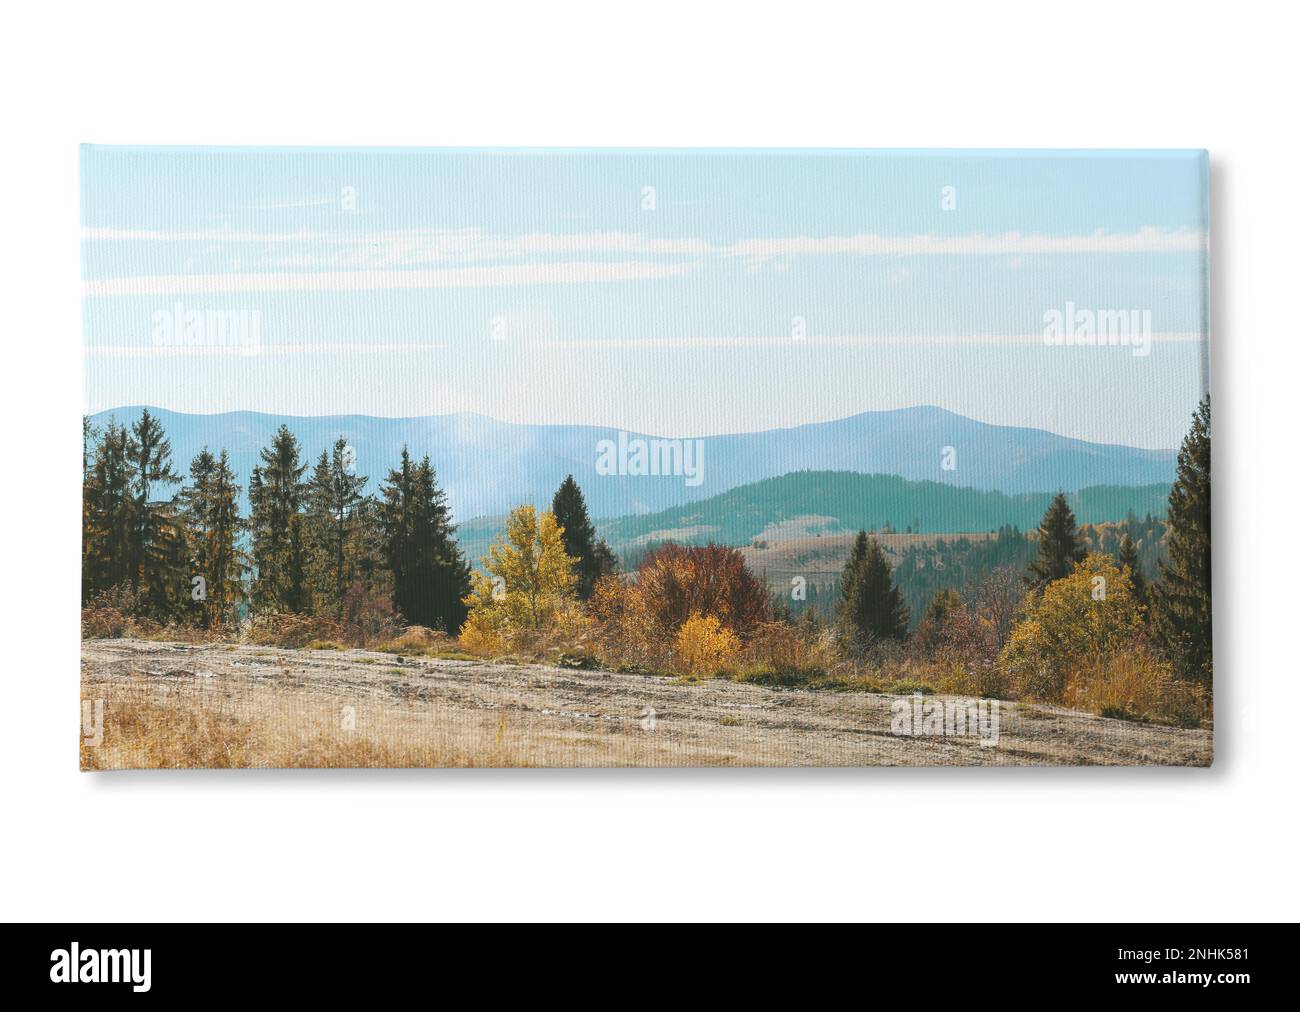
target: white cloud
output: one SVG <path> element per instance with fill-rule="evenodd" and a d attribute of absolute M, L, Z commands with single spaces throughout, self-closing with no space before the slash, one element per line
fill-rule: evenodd
<path fill-rule="evenodd" d="M 556 263 L 431 269 L 152 275 L 83 281 L 83 293 L 87 296 L 119 296 L 172 295 L 186 293 L 229 293 L 299 291 L 335 292 L 392 289 L 428 289 L 543 284 L 570 284 L 651 279 L 679 276 L 688 270 L 688 265 L 628 261 L 607 263 L 577 261 Z"/>
<path fill-rule="evenodd" d="M 722 249 L 726 255 L 763 259 L 781 256 L 812 255 L 898 256 L 917 255 L 1018 255 L 1040 253 L 1126 253 L 1199 252 L 1206 248 L 1205 233 L 1191 229 L 1173 230 L 1145 227 L 1135 231 L 1118 233 L 1099 230 L 1090 234 L 1070 235 L 1023 234 L 1015 231 L 986 235 L 980 233 L 958 236 L 860 234 L 847 236 L 773 238 L 741 240 Z"/>
<path fill-rule="evenodd" d="M 1133 231 L 1062 235 L 1006 233 L 951 236 L 873 234 L 752 238 L 716 246 L 701 238 L 662 238 L 615 231 L 575 233 L 530 232 L 512 236 L 491 235 L 476 229 L 404 229 L 355 233 L 298 231 L 257 233 L 221 228 L 175 231 L 102 228 L 83 228 L 83 239 L 90 242 L 219 243 L 252 247 L 235 264 L 255 263 L 260 270 L 236 269 L 229 273 L 175 274 L 87 280 L 84 289 L 87 296 L 192 292 L 339 291 L 581 283 L 678 277 L 710 258 L 744 260 L 751 270 L 786 266 L 791 258 L 803 256 L 873 257 L 994 255 L 1010 257 L 1013 265 L 1028 254 L 1124 254 L 1205 251 L 1207 238 L 1200 230 L 1145 227 Z M 608 261 L 551 259 L 568 256 L 607 257 Z M 656 257 L 664 260 L 623 259 Z"/>

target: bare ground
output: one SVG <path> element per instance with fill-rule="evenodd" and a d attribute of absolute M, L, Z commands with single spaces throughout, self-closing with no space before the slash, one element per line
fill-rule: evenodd
<path fill-rule="evenodd" d="M 364 651 L 295 650 L 221 644 L 178 644 L 120 639 L 82 642 L 82 699 L 104 699 L 102 743 L 81 748 L 83 769 L 207 766 L 589 766 L 1156 765 L 1210 765 L 1213 752 L 1212 732 L 1133 723 L 1037 704 L 1000 703 L 998 742 L 983 748 L 977 736 L 905 737 L 891 733 L 890 695 L 766 688 L 718 680 L 689 685 L 655 676 L 411 657 Z"/>

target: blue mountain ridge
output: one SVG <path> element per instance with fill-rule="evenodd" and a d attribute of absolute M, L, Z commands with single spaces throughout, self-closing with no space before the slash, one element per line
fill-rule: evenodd
<path fill-rule="evenodd" d="M 369 477 L 367 491 L 374 492 L 407 444 L 414 458 L 428 453 L 458 521 L 502 513 L 524 501 L 547 506 L 562 479 L 571 472 L 584 491 L 592 518 L 610 518 L 658 511 L 704 499 L 733 488 L 796 471 L 815 470 L 886 474 L 1008 494 L 1077 489 L 1098 485 L 1143 485 L 1173 482 L 1176 452 L 1088 442 L 1037 429 L 991 425 L 930 405 L 903 409 L 866 412 L 841 419 L 761 432 L 703 437 L 702 482 L 689 486 L 683 476 L 614 475 L 597 473 L 598 443 L 619 440 L 619 430 L 593 426 L 515 424 L 471 413 L 393 419 L 361 415 L 288 416 L 242 411 L 213 414 L 192 414 L 149 407 L 166 429 L 177 470 L 186 473 L 191 458 L 204 447 L 227 450 L 242 486 L 278 427 L 286 423 L 299 439 L 309 465 L 340 436 L 355 449 L 357 471 Z M 139 418 L 142 406 L 129 406 L 96 413 L 91 422 L 102 427 L 111 417 L 126 424 Z M 945 446 L 955 448 L 955 470 L 942 469 Z M 656 438 L 628 432 L 628 440 Z"/>

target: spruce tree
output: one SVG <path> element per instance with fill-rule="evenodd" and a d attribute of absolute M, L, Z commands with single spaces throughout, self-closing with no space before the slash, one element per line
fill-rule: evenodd
<path fill-rule="evenodd" d="M 1085 545 L 1077 530 L 1075 517 L 1063 492 L 1058 492 L 1051 501 L 1038 528 L 1038 556 L 1030 565 L 1030 581 L 1037 589 L 1068 575 L 1085 554 Z"/>
<path fill-rule="evenodd" d="M 269 610 L 301 610 L 292 606 L 290 598 L 301 599 L 300 588 L 291 589 L 291 527 L 303 504 L 305 487 L 302 481 L 307 465 L 300 462 L 300 445 L 286 425 L 281 425 L 269 446 L 260 451 L 261 464 L 252 471 L 249 487 L 250 511 L 249 525 L 252 537 L 252 551 L 256 574 L 253 596 L 256 606 Z"/>
<path fill-rule="evenodd" d="M 160 618 L 169 617 L 176 603 L 168 599 L 173 589 L 177 559 L 176 544 L 175 495 L 165 493 L 167 488 L 182 481 L 172 467 L 170 445 L 160 423 L 146 408 L 129 430 L 113 426 L 108 448 L 114 459 L 113 467 L 122 469 L 116 478 L 126 482 L 126 494 L 118 496 L 113 510 L 122 511 L 110 524 L 116 536 L 125 536 L 124 581 L 129 587 L 138 612 L 149 612 Z"/>
<path fill-rule="evenodd" d="M 360 530 L 360 513 L 363 501 L 362 490 L 369 478 L 355 473 L 347 441 L 339 437 L 330 452 L 323 451 L 308 485 L 307 500 L 313 528 L 316 581 L 318 585 L 318 605 L 333 605 L 336 618 L 342 619 L 345 591 L 349 581 L 348 556 L 349 547 Z"/>
<path fill-rule="evenodd" d="M 577 593 L 580 599 L 588 601 L 600 577 L 616 571 L 616 559 L 604 539 L 597 540 L 594 526 L 590 520 L 582 491 L 570 473 L 553 496 L 552 512 L 563 531 L 562 538 L 566 554 L 576 559 L 574 570 L 577 578 Z"/>
<path fill-rule="evenodd" d="M 293 513 L 290 518 L 286 565 L 282 587 L 282 604 L 288 611 L 301 614 L 312 611 L 310 592 L 310 554 L 307 535 L 307 517 L 301 513 Z"/>
<path fill-rule="evenodd" d="M 462 600 L 471 592 L 470 569 L 453 538 L 454 531 L 445 494 L 437 484 L 435 472 L 427 455 L 416 465 L 404 445 L 399 467 L 390 472 L 381 490 L 377 510 L 377 521 L 383 556 L 393 577 L 393 602 L 408 623 L 457 633 L 468 612 Z"/>
<path fill-rule="evenodd" d="M 1118 547 L 1117 560 L 1121 567 L 1127 567 L 1135 600 L 1145 609 L 1148 605 L 1147 584 L 1141 569 L 1137 545 L 1127 530 L 1121 537 Z"/>
<path fill-rule="evenodd" d="M 93 457 L 83 489 L 83 601 L 95 594 L 130 582 L 130 576 L 135 513 L 129 452 L 130 434 L 125 427 L 111 419 L 94 447 Z"/>
<path fill-rule="evenodd" d="M 901 593 L 894 583 L 890 565 L 879 541 L 860 531 L 853 547 L 841 581 L 841 621 L 857 646 L 865 646 L 876 640 L 892 639 L 901 640 L 907 636 L 908 612 Z"/>
<path fill-rule="evenodd" d="M 1192 425 L 1180 448 L 1177 460 L 1177 476 L 1169 497 L 1166 540 L 1170 560 L 1159 567 L 1159 581 L 1154 590 L 1154 622 L 1157 641 L 1181 677 L 1209 685 L 1212 681 L 1210 502 L 1211 417 L 1209 395 L 1205 396 L 1194 415 Z"/>
<path fill-rule="evenodd" d="M 246 559 L 238 544 L 246 523 L 239 515 L 238 502 L 241 491 L 224 448 L 217 458 L 205 447 L 193 459 L 190 470 L 191 483 L 181 492 L 180 501 L 193 570 L 190 576 L 191 604 L 197 612 L 204 627 L 211 628 L 235 624 L 243 597 L 242 577 L 247 568 Z M 195 584 L 193 577 L 202 578 Z"/>

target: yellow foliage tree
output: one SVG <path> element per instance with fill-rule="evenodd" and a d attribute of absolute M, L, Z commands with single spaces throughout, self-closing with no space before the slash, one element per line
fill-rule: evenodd
<path fill-rule="evenodd" d="M 687 673 L 701 677 L 711 677 L 734 661 L 740 649 L 740 642 L 737 636 L 713 615 L 694 613 L 688 618 L 679 631 L 676 642 L 677 659 Z"/>
<path fill-rule="evenodd" d="M 503 539 L 493 544 L 483 563 L 488 572 L 474 574 L 472 592 L 464 601 L 471 611 L 461 634 L 462 646 L 480 653 L 498 653 L 523 639 L 536 640 L 554 632 L 571 633 L 584 623 L 576 598 L 575 559 L 564 553 L 563 531 L 549 510 L 539 515 L 531 504 L 513 509 L 508 517 Z"/>
<path fill-rule="evenodd" d="M 1097 657 L 1137 648 L 1143 629 L 1143 610 L 1134 595 L 1130 576 L 1107 555 L 1090 554 L 1068 575 L 1047 585 L 1041 593 L 1028 598 L 998 659 L 1021 694 L 1060 702 L 1070 678 L 1094 663 Z"/>

